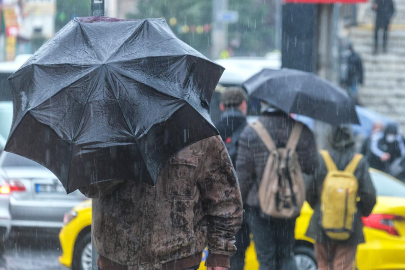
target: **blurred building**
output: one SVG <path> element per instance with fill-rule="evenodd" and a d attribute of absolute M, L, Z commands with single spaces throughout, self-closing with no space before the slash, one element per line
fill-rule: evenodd
<path fill-rule="evenodd" d="M 137 9 L 138 1 L 140 0 L 107 0 L 106 3 L 106 15 L 110 17 L 120 18 L 123 19 L 127 17 L 127 14 L 132 14 L 137 13 Z"/>
<path fill-rule="evenodd" d="M 53 36 L 55 32 L 55 28 L 56 0 L 2 0 L 1 10 L 2 20 L 4 23 L 1 30 L 0 37 L 1 47 L 0 60 L 5 60 L 10 61 L 14 60 L 15 56 L 19 54 L 32 53 L 42 45 L 45 41 Z"/>
<path fill-rule="evenodd" d="M 22 21 L 20 31 L 20 35 L 26 38 L 30 39 L 34 36 L 38 35 L 42 35 L 45 39 L 49 39 L 54 35 L 55 31 L 55 24 L 56 4 L 56 0 L 22 0 L 22 17 Z"/>
<path fill-rule="evenodd" d="M 341 34 L 353 44 L 354 48 L 361 56 L 363 61 L 365 76 L 364 85 L 359 88 L 359 97 L 361 104 L 390 117 L 398 121 L 402 127 L 402 131 L 405 131 L 405 41 L 405 0 L 394 0 L 396 11 L 390 27 L 387 53 L 373 54 L 374 44 L 373 42 L 375 13 L 371 9 L 372 1 L 363 4 L 359 4 L 357 8 L 357 25 L 344 28 Z"/>

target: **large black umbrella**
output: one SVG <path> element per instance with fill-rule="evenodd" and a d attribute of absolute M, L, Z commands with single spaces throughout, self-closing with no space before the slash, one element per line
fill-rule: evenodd
<path fill-rule="evenodd" d="M 217 134 L 209 116 L 209 106 L 212 93 L 223 71 L 222 67 L 215 64 L 198 52 L 175 37 L 163 19 L 123 20 L 101 17 L 74 19 L 36 52 L 33 57 L 9 78 L 14 100 L 14 115 L 12 127 L 5 150 L 27 157 L 49 168 L 61 181 L 68 192 L 92 183 L 117 179 L 140 179 L 154 185 L 160 171 L 171 156 L 188 145 Z"/>
<path fill-rule="evenodd" d="M 293 113 L 307 116 L 334 125 L 339 125 L 347 123 L 359 124 L 354 102 L 346 91 L 315 75 L 311 73 L 290 69 L 282 69 L 278 70 L 264 69 L 246 81 L 243 85 L 251 97 L 254 97 L 264 101 L 278 108 L 287 113 Z"/>

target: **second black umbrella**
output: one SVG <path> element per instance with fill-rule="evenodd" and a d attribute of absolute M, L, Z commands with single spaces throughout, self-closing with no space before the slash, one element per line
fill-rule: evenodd
<path fill-rule="evenodd" d="M 257 98 L 264 101 L 273 106 L 278 108 L 287 113 L 291 113 L 303 115 L 334 125 L 339 125 L 349 123 L 359 124 L 354 102 L 346 91 L 311 73 L 290 69 L 273 70 L 271 69 L 264 69 L 246 81 L 243 85 L 248 92 L 250 96 Z"/>

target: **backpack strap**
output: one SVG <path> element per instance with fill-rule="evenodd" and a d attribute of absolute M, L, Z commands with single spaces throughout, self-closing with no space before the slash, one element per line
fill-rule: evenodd
<path fill-rule="evenodd" d="M 277 149 L 276 145 L 275 144 L 270 135 L 266 129 L 260 121 L 257 121 L 252 124 L 249 125 L 254 129 L 269 151 L 276 151 Z"/>
<path fill-rule="evenodd" d="M 300 139 L 303 127 L 303 124 L 299 122 L 296 122 L 291 133 L 286 146 L 286 149 L 293 151 L 295 151 L 299 140 Z"/>
<path fill-rule="evenodd" d="M 328 151 L 324 150 L 320 151 L 321 156 L 322 156 L 325 163 L 326 167 L 328 171 L 329 172 L 334 171 L 338 171 L 336 165 L 330 155 Z"/>
<path fill-rule="evenodd" d="M 355 154 L 352 160 L 347 166 L 345 169 L 345 172 L 348 172 L 354 174 L 358 166 L 358 165 L 363 157 L 363 155 L 359 154 Z"/>

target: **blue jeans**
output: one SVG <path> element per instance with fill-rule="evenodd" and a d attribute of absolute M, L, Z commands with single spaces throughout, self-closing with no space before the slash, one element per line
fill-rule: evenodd
<path fill-rule="evenodd" d="M 250 230 L 253 235 L 257 257 L 260 265 L 260 270 L 271 270 L 275 269 L 286 270 L 296 270 L 297 268 L 294 258 L 294 250 L 295 240 L 294 236 L 295 224 L 296 219 L 277 219 L 263 215 L 259 208 L 252 208 L 246 211 L 246 217 Z"/>
<path fill-rule="evenodd" d="M 357 79 L 355 80 L 354 81 L 350 87 L 350 94 L 353 98 L 357 97 L 357 88 L 358 84 Z"/>

